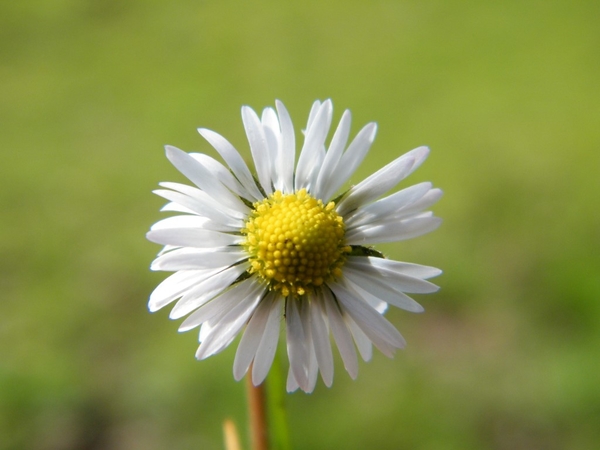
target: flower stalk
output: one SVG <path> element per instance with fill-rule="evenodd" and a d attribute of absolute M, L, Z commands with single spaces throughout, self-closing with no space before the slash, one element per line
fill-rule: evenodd
<path fill-rule="evenodd" d="M 250 430 L 251 446 L 251 450 L 269 450 L 269 438 L 267 418 L 267 413 L 265 383 L 256 386 L 252 383 L 251 376 L 247 376 L 246 380 L 248 400 L 248 409 Z"/>

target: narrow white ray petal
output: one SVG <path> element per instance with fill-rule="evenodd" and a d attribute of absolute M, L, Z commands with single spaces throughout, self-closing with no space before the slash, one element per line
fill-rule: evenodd
<path fill-rule="evenodd" d="M 199 338 L 199 343 L 203 342 L 207 335 L 211 332 L 214 327 L 214 323 L 212 325 L 210 321 L 205 321 L 200 325 Z M 179 332 L 186 331 L 186 329 L 182 330 L 180 326 Z M 192 326 L 190 329 L 193 328 Z"/>
<path fill-rule="evenodd" d="M 214 221 L 206 217 L 200 216 L 194 214 L 192 215 L 188 215 L 172 216 L 161 220 L 153 225 L 149 230 L 186 228 L 196 228 L 209 230 L 228 233 L 237 232 L 242 228 L 242 224 L 236 226 L 226 225 L 220 222 Z"/>
<path fill-rule="evenodd" d="M 288 373 L 286 383 L 286 392 L 291 393 L 295 391 L 300 387 L 298 383 L 293 376 L 292 367 L 290 366 L 288 370 Z"/>
<path fill-rule="evenodd" d="M 330 327 L 346 370 L 353 380 L 358 376 L 358 361 L 355 349 L 352 341 L 352 337 L 344 321 L 338 305 L 330 291 L 324 289 L 322 300 L 325 306 L 326 311 Z"/>
<path fill-rule="evenodd" d="M 348 194 L 340 203 L 337 209 L 340 214 L 345 214 L 359 206 L 370 202 L 383 194 L 409 175 L 420 166 L 429 154 L 429 147 L 421 146 L 401 156 L 384 167 L 351 189 Z"/>
<path fill-rule="evenodd" d="M 151 226 L 150 230 L 168 229 L 179 228 L 204 228 L 207 223 L 212 221 L 206 217 L 195 215 L 180 215 L 178 216 L 172 216 L 161 220 L 155 223 Z"/>
<path fill-rule="evenodd" d="M 173 308 L 169 316 L 172 319 L 178 319 L 186 315 L 218 295 L 226 289 L 243 273 L 248 269 L 249 265 L 247 262 L 230 267 L 220 272 L 200 283 L 186 293 Z"/>
<path fill-rule="evenodd" d="M 313 344 L 311 340 L 309 359 L 308 376 L 308 383 L 307 388 L 304 392 L 308 393 L 312 393 L 314 391 L 318 377 L 319 370 L 318 369 L 318 363 L 316 359 L 315 349 Z"/>
<path fill-rule="evenodd" d="M 283 191 L 283 178 L 279 171 L 280 163 L 279 164 L 281 141 L 282 141 L 281 130 L 277 114 L 273 108 L 266 108 L 262 111 L 261 122 L 266 139 L 269 151 L 270 167 L 270 176 L 273 186 L 277 190 Z"/>
<path fill-rule="evenodd" d="M 248 320 L 255 310 L 260 301 L 260 295 L 255 294 L 240 300 L 219 322 L 203 340 L 196 353 L 196 358 L 199 360 L 205 359 L 220 352 L 226 348 L 240 332 Z"/>
<path fill-rule="evenodd" d="M 295 160 L 295 136 L 292 122 L 288 112 L 283 103 L 277 100 L 276 105 L 281 128 L 281 146 L 279 150 L 278 164 L 278 168 L 282 182 L 283 194 L 292 193 L 294 186 L 293 180 Z"/>
<path fill-rule="evenodd" d="M 254 287 L 246 297 L 239 299 L 238 303 L 227 313 L 204 339 L 196 353 L 196 358 L 201 360 L 220 352 L 231 343 L 233 339 L 237 336 L 258 305 L 264 293 L 263 287 L 255 283 Z"/>
<path fill-rule="evenodd" d="M 268 195 L 272 194 L 272 182 L 270 174 L 271 170 L 271 157 L 266 137 L 260 120 L 254 110 L 247 106 L 242 106 L 242 118 L 247 138 L 249 142 L 252 155 L 257 173 L 258 179 L 265 193 Z"/>
<path fill-rule="evenodd" d="M 325 195 L 325 189 L 331 177 L 336 175 L 337 170 L 337 166 L 341 158 L 344 149 L 347 143 L 350 131 L 351 119 L 351 114 L 349 110 L 345 110 L 339 124 L 334 134 L 328 150 L 325 155 L 322 165 L 319 166 L 319 171 L 315 185 L 311 191 L 316 198 L 322 198 L 325 204 L 330 198 Z"/>
<path fill-rule="evenodd" d="M 396 348 L 403 348 L 406 344 L 404 339 L 391 323 L 360 298 L 356 292 L 352 291 L 341 283 L 331 283 L 329 286 L 335 294 L 337 299 L 340 304 L 378 349 L 385 354 L 388 350 L 390 345 Z M 393 356 L 388 353 L 387 356 Z"/>
<path fill-rule="evenodd" d="M 372 276 L 366 275 L 359 270 L 355 270 L 347 265 L 344 269 L 346 279 L 362 289 L 370 293 L 379 299 L 399 308 L 412 312 L 418 313 L 423 312 L 423 307 L 407 295 L 388 284 L 377 278 L 373 279 Z"/>
<path fill-rule="evenodd" d="M 146 235 L 147 239 L 153 242 L 163 245 L 172 245 L 199 248 L 208 248 L 225 246 L 239 244 L 244 240 L 243 236 L 237 235 L 227 234 L 215 231 L 195 228 L 171 228 L 165 229 L 150 230 Z"/>
<path fill-rule="evenodd" d="M 383 258 L 372 257 L 368 257 L 369 263 L 374 266 L 398 272 L 410 276 L 425 279 L 436 277 L 443 272 L 439 269 L 434 267 L 391 260 Z"/>
<path fill-rule="evenodd" d="M 176 249 L 177 249 L 182 247 L 177 246 L 165 245 L 157 255 L 157 256 L 161 256 L 163 254 Z"/>
<path fill-rule="evenodd" d="M 441 223 L 441 219 L 436 217 L 418 217 L 403 220 L 396 224 L 392 223 L 374 226 L 367 225 L 353 229 L 347 232 L 346 241 L 347 245 L 370 245 L 378 243 L 382 243 L 400 241 L 416 237 L 430 232 L 438 228 Z"/>
<path fill-rule="evenodd" d="M 308 186 L 310 176 L 319 158 L 319 155 L 324 145 L 325 139 L 330 128 L 333 108 L 331 100 L 327 100 L 321 106 L 313 122 L 306 132 L 305 141 L 300 154 L 296 170 L 295 181 L 295 188 L 297 191 Z"/>
<path fill-rule="evenodd" d="M 314 194 L 313 189 L 316 185 L 318 177 L 326 155 L 325 147 L 323 145 L 317 152 L 315 163 L 313 167 L 309 176 L 307 188 L 308 192 L 315 198 L 321 198 Z"/>
<path fill-rule="evenodd" d="M 277 294 L 272 292 L 268 294 L 266 300 L 271 300 L 271 307 L 268 319 L 263 336 L 257 349 L 252 368 L 252 381 L 254 385 L 258 385 L 263 382 L 273 362 L 277 347 L 279 338 L 280 326 L 283 317 L 282 310 L 284 302 L 282 298 Z"/>
<path fill-rule="evenodd" d="M 333 381 L 334 367 L 328 327 L 324 319 L 325 310 L 323 305 L 317 297 L 313 297 L 310 304 L 311 328 L 311 332 L 320 373 L 323 380 L 326 386 L 330 387 Z"/>
<path fill-rule="evenodd" d="M 272 297 L 262 299 L 250 319 L 238 346 L 235 357 L 233 367 L 234 378 L 238 381 L 245 375 L 255 355 L 261 340 L 264 334 L 272 306 Z"/>
<path fill-rule="evenodd" d="M 343 219 L 347 229 L 376 221 L 381 218 L 385 218 L 387 215 L 394 214 L 423 197 L 431 188 L 432 184 L 428 182 L 424 182 L 409 187 L 390 195 L 375 202 L 359 208 L 351 214 L 347 214 Z"/>
<path fill-rule="evenodd" d="M 345 282 L 353 289 L 357 292 L 364 301 L 368 303 L 371 308 L 372 308 L 380 314 L 385 314 L 385 313 L 390 305 L 385 301 L 375 296 L 370 292 L 364 289 L 354 282 L 349 277 L 345 277 Z M 395 290 L 393 297 L 397 297 L 399 295 Z M 404 298 L 406 294 L 400 293 L 400 297 Z"/>
<path fill-rule="evenodd" d="M 402 218 L 412 214 L 417 213 L 426 209 L 430 207 L 438 201 L 442 197 L 443 193 L 439 188 L 432 189 L 420 199 L 416 201 L 412 204 L 406 207 L 399 211 L 396 216 Z"/>
<path fill-rule="evenodd" d="M 181 193 L 192 198 L 203 205 L 203 208 L 209 208 L 223 216 L 238 219 L 243 219 L 246 217 L 246 213 L 238 210 L 229 208 L 216 200 L 205 192 L 195 187 L 183 184 L 170 182 L 162 182 L 158 185 Z"/>
<path fill-rule="evenodd" d="M 313 391 L 318 377 L 318 362 L 316 358 L 315 346 L 311 331 L 311 324 L 310 301 L 304 299 L 299 306 L 300 317 L 305 335 L 305 345 L 307 350 L 308 356 L 307 375 L 308 373 L 308 382 L 304 392 L 309 393 Z"/>
<path fill-rule="evenodd" d="M 404 155 L 385 166 L 360 183 L 350 189 L 344 198 L 338 204 L 336 209 L 339 215 L 344 215 L 362 205 L 368 204 L 389 190 L 393 187 L 408 174 L 415 161 L 413 157 Z"/>
<path fill-rule="evenodd" d="M 300 317 L 297 304 L 299 299 L 288 297 L 286 304 L 286 319 L 287 347 L 288 357 L 290 364 L 290 368 L 293 373 L 295 379 L 303 390 L 308 389 L 308 376 L 307 372 L 308 364 L 308 350 L 306 346 L 306 338 Z"/>
<path fill-rule="evenodd" d="M 183 206 L 193 213 L 202 217 L 205 217 L 216 223 L 231 227 L 236 227 L 241 228 L 243 222 L 237 218 L 227 215 L 205 202 L 199 197 L 192 197 L 175 191 L 159 189 L 152 191 L 156 194 L 171 201 Z"/>
<path fill-rule="evenodd" d="M 356 343 L 357 336 L 361 337 L 358 339 L 365 339 L 368 343 L 368 351 L 366 346 L 367 342 L 362 342 L 361 345 L 365 345 L 365 356 L 369 357 L 364 361 L 368 361 L 372 358 L 373 348 L 373 343 L 376 342 L 376 347 L 386 356 L 392 359 L 394 355 L 398 348 L 390 343 L 383 339 L 379 339 L 372 342 L 371 340 L 362 330 L 351 317 L 347 313 L 346 318 L 353 323 L 348 325 L 351 330 Z M 357 346 L 359 345 L 357 342 Z"/>
<path fill-rule="evenodd" d="M 305 131 L 309 130 L 317 115 L 319 111 L 321 106 L 321 100 L 317 100 L 312 103 L 311 110 L 310 110 L 306 128 Z"/>
<path fill-rule="evenodd" d="M 171 275 L 160 283 L 151 294 L 149 298 L 148 308 L 151 312 L 155 312 L 180 297 L 190 288 L 216 273 L 214 270 L 191 270 L 189 271 L 180 271 Z"/>
<path fill-rule="evenodd" d="M 195 212 L 190 209 L 183 206 L 177 203 L 173 202 L 169 202 L 163 206 L 160 210 L 162 212 L 178 212 L 190 214 L 195 214 Z"/>
<path fill-rule="evenodd" d="M 181 248 L 162 255 L 154 260 L 151 266 L 151 270 L 176 271 L 183 270 L 206 269 L 220 268 L 224 269 L 240 261 L 248 258 L 248 254 L 244 251 L 217 251 L 201 249 L 201 250 L 190 248 Z"/>
<path fill-rule="evenodd" d="M 212 332 L 212 329 L 218 326 L 222 326 L 222 321 L 223 319 L 237 303 L 232 306 L 230 304 L 227 308 L 223 308 L 203 323 L 202 327 L 208 326 L 208 330 L 202 334 L 202 339 L 198 342 L 203 342 L 206 337 Z M 251 280 L 254 283 L 248 283 L 246 293 L 240 294 L 238 290 L 238 301 L 239 303 L 239 298 L 252 296 L 254 292 L 258 292 L 262 298 L 265 294 L 264 286 L 255 279 L 257 278 L 251 278 L 243 281 Z M 221 298 L 221 296 L 229 293 L 229 288 L 220 296 L 214 297 L 213 301 Z M 233 287 L 238 286 L 241 282 L 233 285 Z"/>
<path fill-rule="evenodd" d="M 188 331 L 196 327 L 209 321 L 220 314 L 222 315 L 232 309 L 242 298 L 246 298 L 248 295 L 257 284 L 255 279 L 250 278 L 236 284 L 216 297 L 215 295 L 211 296 L 203 305 L 199 305 L 198 309 L 188 316 L 181 324 L 178 331 L 183 332 Z M 202 338 L 206 337 L 214 327 L 214 323 L 203 333 Z"/>
<path fill-rule="evenodd" d="M 232 144 L 219 134 L 210 130 L 203 128 L 199 128 L 198 131 L 219 153 L 228 165 L 239 181 L 251 196 L 256 200 L 261 200 L 263 196 L 258 189 L 249 169 L 238 151 L 234 148 Z"/>
<path fill-rule="evenodd" d="M 171 146 L 166 146 L 166 153 L 168 158 L 175 167 L 191 181 L 202 190 L 219 202 L 230 208 L 246 214 L 250 212 L 249 208 L 235 195 L 227 188 L 222 183 L 219 179 L 210 172 L 207 168 L 191 156 L 181 150 Z"/>
<path fill-rule="evenodd" d="M 350 316 L 346 315 L 344 318 L 350 330 L 360 354 L 364 361 L 370 361 L 373 352 L 371 340 L 367 336 Z"/>
<path fill-rule="evenodd" d="M 432 189 L 420 199 L 411 204 L 404 207 L 396 211 L 390 211 L 386 214 L 363 221 L 359 224 L 352 222 L 347 228 L 348 232 L 358 227 L 373 226 L 371 227 L 389 226 L 394 227 L 397 223 L 411 219 L 428 217 L 432 217 L 433 213 L 430 211 L 424 211 L 422 210 L 429 207 L 441 197 L 441 191 L 437 189 Z"/>
<path fill-rule="evenodd" d="M 235 177 L 230 170 L 217 160 L 205 154 L 199 153 L 189 153 L 189 155 L 201 164 L 226 186 L 231 191 L 239 197 L 245 198 L 254 202 L 254 198 L 249 192 Z"/>
<path fill-rule="evenodd" d="M 374 140 L 377 128 L 376 123 L 370 123 L 361 129 L 341 158 L 338 164 L 335 173 L 332 173 L 323 191 L 323 198 L 331 198 L 338 190 L 352 175 L 362 162 Z"/>
<path fill-rule="evenodd" d="M 437 292 L 439 287 L 428 281 L 415 277 L 410 276 L 387 268 L 372 265 L 370 259 L 363 257 L 349 257 L 345 267 L 351 267 L 366 277 L 370 276 L 391 286 L 396 290 L 407 293 L 414 293 L 423 294 Z"/>

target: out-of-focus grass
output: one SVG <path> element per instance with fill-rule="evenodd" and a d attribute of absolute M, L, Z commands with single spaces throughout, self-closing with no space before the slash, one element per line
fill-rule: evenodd
<path fill-rule="evenodd" d="M 146 271 L 157 248 L 143 239 L 147 227 L 159 218 L 160 200 L 149 195 L 159 180 L 183 180 L 163 157 L 162 144 L 214 153 L 193 130 L 201 125 L 223 133 L 248 156 L 239 114 L 241 103 L 260 109 L 282 98 L 300 128 L 314 99 L 332 97 L 338 119 L 344 107 L 353 109 L 354 129 L 373 119 L 379 123 L 378 138 L 355 182 L 403 152 L 425 143 L 432 147 L 432 157 L 409 181 L 432 180 L 447 193 L 435 211 L 446 221 L 438 232 L 416 240 L 382 247 L 391 257 L 443 267 L 440 294 L 420 298 L 428 313 L 418 316 L 391 310 L 389 317 L 407 337 L 410 346 L 391 361 L 378 354 L 352 382 L 339 365 L 332 389 L 319 385 L 314 395 L 289 395 L 290 425 L 295 448 L 396 449 L 593 449 L 600 439 L 600 391 L 597 385 L 600 307 L 600 215 L 597 208 L 600 131 L 597 2 L 438 2 L 434 1 L 316 2 L 141 2 L 42 0 L 0 4 L 0 132 L 3 219 L 0 223 L 0 449 L 153 449 L 222 448 L 220 422 L 228 415 L 243 425 L 245 416 L 243 386 L 231 379 L 232 349 L 201 363 L 194 362 L 195 335 L 178 335 L 166 311 L 149 316 L 144 306 L 148 294 L 165 275 Z"/>

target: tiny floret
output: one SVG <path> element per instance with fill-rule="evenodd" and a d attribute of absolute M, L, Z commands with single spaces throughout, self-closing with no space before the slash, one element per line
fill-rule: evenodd
<path fill-rule="evenodd" d="M 343 218 L 336 213 L 333 201 L 326 205 L 321 201 L 310 196 L 304 188 L 295 193 L 283 195 L 279 190 L 267 198 L 254 204 L 254 208 L 242 232 L 246 237 L 246 241 L 242 244 L 248 254 L 251 267 L 248 273 L 254 273 L 267 285 L 268 289 L 279 291 L 282 296 L 301 296 L 333 278 L 345 261 L 345 254 L 351 250 L 344 243 L 344 229 Z"/>
<path fill-rule="evenodd" d="M 443 194 L 426 181 L 383 196 L 424 162 L 430 150 L 423 146 L 402 155 L 363 181 L 347 189 L 343 189 L 368 152 L 375 137 L 375 123 L 366 124 L 349 144 L 351 115 L 345 110 L 328 146 L 326 142 L 333 115 L 331 100 L 313 103 L 305 130 L 305 141 L 296 163 L 295 134 L 289 114 L 281 102 L 276 102 L 276 108 L 266 108 L 260 117 L 250 107 L 242 107 L 242 117 L 256 171 L 252 173 L 237 150 L 221 135 L 203 128 L 198 132 L 217 150 L 226 165 L 204 154 L 189 154 L 167 145 L 167 157 L 195 186 L 164 182 L 156 193 L 169 201 L 163 210 L 178 213 L 155 224 L 147 234 L 148 239 L 164 246 L 150 268 L 174 272 L 156 288 L 149 298 L 149 309 L 153 312 L 176 301 L 169 317 L 176 319 L 186 317 L 179 329 L 185 331 L 199 327 L 198 360 L 220 352 L 241 334 L 233 366 L 234 379 L 239 380 L 249 371 L 255 386 L 263 382 L 272 364 L 277 349 L 281 323 L 285 324 L 289 368 L 286 389 L 313 392 L 319 373 L 326 386 L 332 385 L 334 369 L 330 335 L 337 347 L 346 370 L 354 379 L 358 372 L 357 354 L 369 361 L 373 345 L 390 358 L 406 341 L 384 316 L 389 304 L 416 313 L 424 309 L 406 294 L 434 293 L 438 287 L 427 280 L 442 273 L 436 268 L 387 259 L 371 246 L 378 243 L 399 241 L 422 235 L 437 228 L 441 221 L 428 210 Z"/>

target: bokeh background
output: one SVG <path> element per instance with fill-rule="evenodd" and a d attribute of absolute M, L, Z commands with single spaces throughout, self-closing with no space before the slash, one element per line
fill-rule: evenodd
<path fill-rule="evenodd" d="M 444 268 L 439 294 L 418 297 L 427 310 L 422 316 L 391 310 L 388 317 L 403 333 L 409 345 L 392 360 L 377 353 L 352 382 L 338 361 L 333 388 L 287 396 L 291 439 L 295 449 L 595 449 L 600 441 L 600 214 L 598 206 L 600 155 L 600 3 L 596 1 L 508 1 L 498 2 L 414 0 L 334 1 L 32 0 L 0 2 L 0 123 L 2 219 L 0 225 L 0 449 L 221 449 L 221 420 L 234 418 L 246 443 L 244 384 L 233 381 L 231 370 L 235 346 L 205 362 L 195 362 L 196 333 L 178 334 L 166 311 L 150 315 L 146 308 L 147 295 L 167 275 L 147 270 L 158 248 L 143 238 L 149 226 L 163 216 L 158 210 L 164 202 L 150 193 L 160 181 L 184 181 L 164 157 L 163 144 L 217 155 L 194 130 L 200 125 L 222 133 L 249 157 L 238 108 L 245 103 L 259 110 L 280 98 L 287 104 L 297 128 L 303 127 L 313 100 L 333 98 L 336 122 L 347 107 L 353 111 L 353 134 L 368 121 L 379 122 L 378 138 L 354 181 L 358 181 L 402 153 L 425 143 L 433 149 L 428 162 L 407 181 L 432 181 L 446 193 L 434 210 L 445 222 L 437 232 L 408 242 L 381 247 L 390 257 Z"/>

